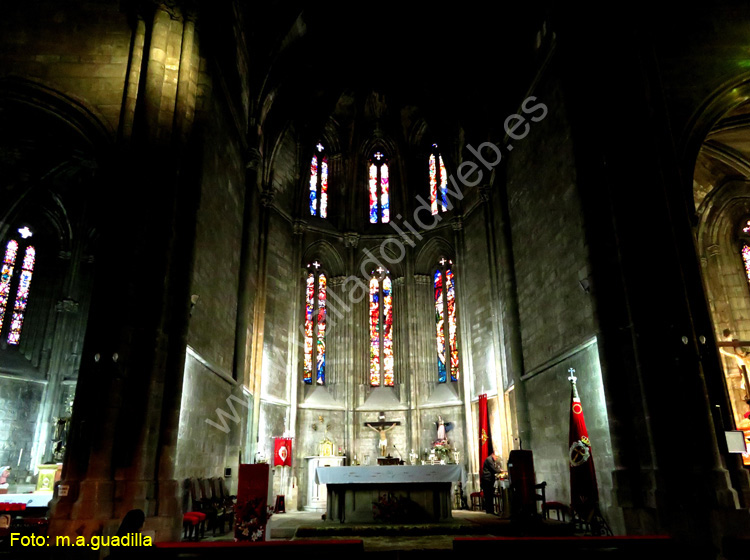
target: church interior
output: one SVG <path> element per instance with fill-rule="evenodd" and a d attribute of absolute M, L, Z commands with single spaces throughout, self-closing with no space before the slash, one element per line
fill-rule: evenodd
<path fill-rule="evenodd" d="M 727 558 L 727 538 L 750 548 L 750 4 L 728 0 L 687 6 L 587 6 L 573 2 L 430 4 L 380 4 L 174 0 L 33 0 L 3 5 L 0 33 L 0 252 L 0 515 L 5 495 L 36 495 L 48 535 L 92 536 L 112 533 L 130 510 L 141 510 L 155 542 L 180 541 L 194 489 L 185 481 L 213 479 L 236 495 L 244 465 L 268 465 L 268 497 L 284 496 L 285 511 L 329 512 L 315 472 L 326 466 L 379 469 L 449 466 L 462 474 L 462 498 L 479 493 L 484 457 L 494 449 L 506 476 L 512 451 L 529 450 L 548 503 L 574 503 L 571 396 L 574 385 L 585 415 L 584 457 L 595 470 L 596 508 L 615 536 L 666 535 L 710 558 Z"/>

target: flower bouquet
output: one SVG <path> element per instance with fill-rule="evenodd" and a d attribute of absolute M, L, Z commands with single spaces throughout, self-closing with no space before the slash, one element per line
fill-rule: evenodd
<path fill-rule="evenodd" d="M 449 459 L 451 450 L 452 450 L 451 446 L 447 439 L 441 439 L 433 442 L 433 449 L 437 458 L 440 460 L 447 462 Z"/>

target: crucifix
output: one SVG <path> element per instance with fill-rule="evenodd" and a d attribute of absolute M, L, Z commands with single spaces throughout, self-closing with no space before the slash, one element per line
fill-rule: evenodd
<path fill-rule="evenodd" d="M 381 458 L 387 456 L 387 446 L 388 448 L 386 433 L 391 430 L 400 425 L 400 421 L 385 421 L 385 415 L 382 411 L 379 415 L 379 421 L 375 422 L 366 422 L 365 425 L 379 434 L 379 440 L 378 444 Z"/>
<path fill-rule="evenodd" d="M 748 375 L 748 365 L 750 365 L 750 353 L 739 349 L 744 346 L 750 346 L 750 341 L 744 341 L 732 340 L 730 341 L 724 341 L 716 343 L 721 353 L 735 359 L 741 372 L 745 387 L 745 400 L 750 406 L 750 379 Z M 734 352 L 726 351 L 727 347 L 732 348 Z"/>

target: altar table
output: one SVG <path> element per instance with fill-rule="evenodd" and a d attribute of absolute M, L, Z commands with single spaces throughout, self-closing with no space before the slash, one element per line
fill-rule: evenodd
<path fill-rule="evenodd" d="M 326 484 L 328 496 L 326 520 L 347 523 L 389 522 L 394 523 L 436 522 L 450 519 L 452 506 L 451 483 L 460 481 L 465 483 L 465 473 L 461 464 L 412 466 L 398 465 L 339 467 L 320 467 L 316 469 L 316 483 Z"/>

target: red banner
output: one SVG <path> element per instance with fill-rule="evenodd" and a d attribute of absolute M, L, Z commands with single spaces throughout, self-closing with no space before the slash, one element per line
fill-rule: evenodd
<path fill-rule="evenodd" d="M 292 466 L 292 442 L 291 438 L 275 438 L 274 466 Z"/>
<path fill-rule="evenodd" d="M 481 470 L 488 455 L 492 453 L 493 449 L 489 415 L 488 413 L 487 398 L 486 394 L 479 395 L 479 469 Z"/>
<path fill-rule="evenodd" d="M 571 370 L 571 403 L 569 437 L 569 458 L 570 470 L 571 504 L 574 511 L 582 518 L 588 519 L 598 504 L 598 488 L 590 441 L 588 435 L 581 402 L 577 389 L 575 376 L 573 376 L 574 370 Z"/>

